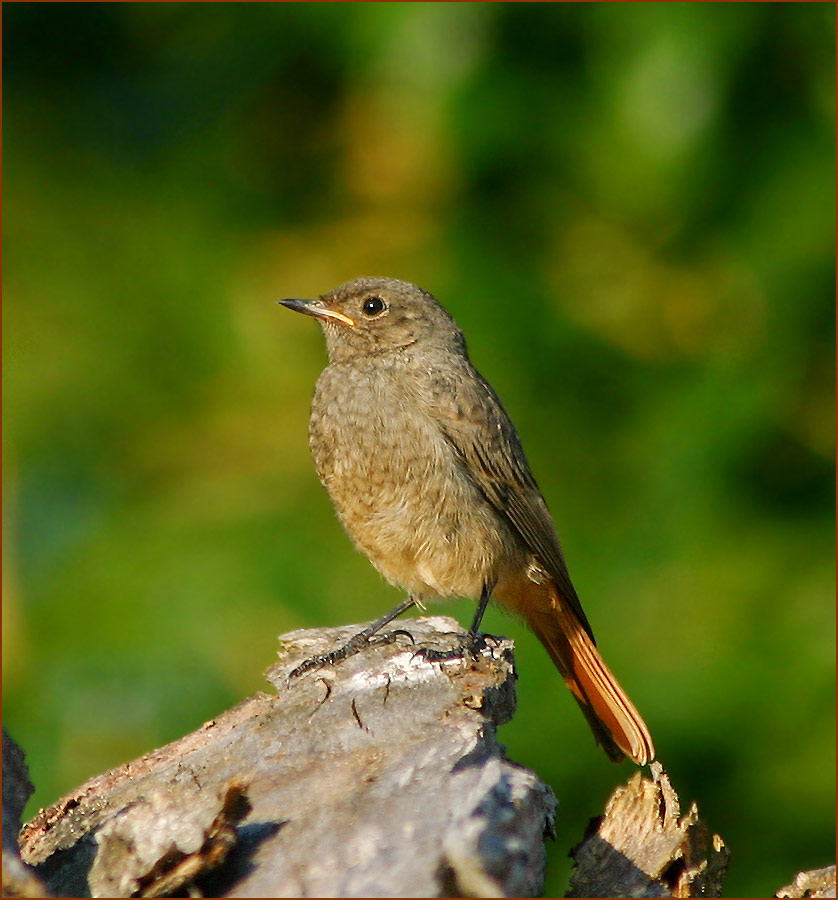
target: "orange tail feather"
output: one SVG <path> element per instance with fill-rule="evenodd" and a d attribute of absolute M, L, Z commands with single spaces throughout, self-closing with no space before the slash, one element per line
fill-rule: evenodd
<path fill-rule="evenodd" d="M 618 762 L 626 755 L 639 765 L 644 765 L 655 758 L 653 741 L 646 724 L 605 663 L 588 633 L 569 604 L 565 602 L 552 583 L 538 585 L 528 581 L 517 586 L 514 596 L 504 596 L 497 598 L 524 617 L 530 627 L 541 641 L 582 709 L 597 740 L 611 759 Z"/>

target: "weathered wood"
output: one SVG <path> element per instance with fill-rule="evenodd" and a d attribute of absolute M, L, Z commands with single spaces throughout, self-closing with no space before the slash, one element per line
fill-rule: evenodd
<path fill-rule="evenodd" d="M 2 730 L 2 842 L 3 896 L 18 897 L 47 897 L 46 890 L 32 868 L 21 860 L 18 843 L 18 835 L 23 809 L 34 789 L 31 783 L 23 752 L 6 731 L 5 726 Z"/>
<path fill-rule="evenodd" d="M 616 789 L 608 801 L 604 816 L 592 822 L 592 831 L 572 853 L 575 862 L 568 897 L 719 897 L 730 854 L 719 836 L 709 834 L 699 819 L 697 806 L 693 803 L 686 815 L 681 818 L 679 800 L 660 764 L 653 762 L 651 780 L 637 771 L 627 784 Z"/>
<path fill-rule="evenodd" d="M 158 896 L 187 890 L 213 896 L 414 896 L 535 896 L 541 891 L 544 863 L 543 836 L 552 826 L 554 795 L 534 774 L 507 761 L 495 738 L 496 727 L 513 716 L 515 701 L 511 642 L 488 637 L 477 659 L 428 662 L 416 649 L 452 650 L 461 638 L 455 620 L 437 617 L 398 623 L 410 632 L 331 667 L 311 672 L 289 683 L 286 674 L 302 660 L 340 645 L 360 627 L 297 632 L 284 636 L 282 660 L 267 673 L 277 693 L 255 695 L 180 740 L 92 780 L 29 823 L 22 832 L 22 853 L 59 896 Z"/>
<path fill-rule="evenodd" d="M 835 864 L 827 867 L 798 873 L 793 882 L 775 893 L 774 897 L 783 898 L 836 898 L 836 869 Z"/>
<path fill-rule="evenodd" d="M 495 738 L 495 728 L 513 716 L 515 700 L 511 641 L 487 637 L 477 659 L 429 662 L 418 649 L 451 650 L 463 639 L 455 620 L 438 617 L 400 622 L 393 641 L 289 682 L 286 675 L 304 659 L 340 646 L 362 625 L 285 634 L 280 661 L 266 673 L 277 692 L 256 694 L 180 740 L 93 779 L 35 818 L 21 831 L 22 862 L 15 841 L 20 813 L 31 791 L 22 753 L 3 732 L 4 896 L 148 896 L 536 896 L 541 888 L 544 863 L 543 836 L 551 831 L 555 804 L 552 792 L 534 774 L 507 761 Z M 575 850 L 569 897 L 719 897 L 729 855 L 721 838 L 704 829 L 695 804 L 681 817 L 679 800 L 660 764 L 654 763 L 649 778 L 637 772 L 611 795 L 603 817 L 593 820 L 587 836 Z M 835 866 L 802 873 L 776 897 L 835 897 Z"/>

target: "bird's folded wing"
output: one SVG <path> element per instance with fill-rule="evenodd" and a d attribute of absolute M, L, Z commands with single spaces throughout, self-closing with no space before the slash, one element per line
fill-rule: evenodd
<path fill-rule="evenodd" d="M 593 640 L 591 629 L 571 581 L 551 516 L 526 460 L 518 434 L 492 387 L 469 365 L 470 372 L 463 373 L 461 378 L 435 378 L 433 389 L 423 399 L 430 404 L 429 413 L 459 457 L 465 470 L 489 502 L 505 516 L 552 578 L 561 595 L 574 611 Z"/>

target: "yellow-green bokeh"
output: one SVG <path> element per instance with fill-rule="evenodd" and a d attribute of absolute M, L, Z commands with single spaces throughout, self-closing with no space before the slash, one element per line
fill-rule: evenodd
<path fill-rule="evenodd" d="M 35 4 L 3 7 L 3 273 L 4 723 L 26 751 L 41 807 L 89 777 L 175 738 L 257 689 L 284 630 L 372 619 L 400 599 L 343 536 L 307 454 L 308 402 L 325 355 L 317 326 L 274 305 L 278 297 L 315 295 L 359 274 L 382 274 L 418 282 L 438 295 L 466 331 L 473 360 L 504 399 L 556 520 L 575 581 L 606 657 L 643 713 L 684 805 L 694 800 L 733 852 L 728 896 L 768 896 L 801 869 L 824 865 L 834 858 L 834 556 L 835 10 L 832 4 Z M 609 765 L 537 642 L 517 623 L 492 610 L 485 625 L 518 641 L 520 712 L 501 732 L 511 758 L 537 770 L 559 796 L 559 824 L 546 893 L 563 894 L 569 865 L 566 854 L 629 768 Z M 460 602 L 449 608 L 466 624 L 473 607 Z"/>

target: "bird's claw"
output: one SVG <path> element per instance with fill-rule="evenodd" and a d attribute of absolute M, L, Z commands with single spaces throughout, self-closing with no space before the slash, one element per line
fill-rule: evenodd
<path fill-rule="evenodd" d="M 454 659 L 474 659 L 478 656 L 480 651 L 485 645 L 485 635 L 469 632 L 461 640 L 459 646 L 448 650 L 439 650 L 431 648 L 420 648 L 414 653 L 414 657 L 420 656 L 431 662 L 442 662 Z"/>
<path fill-rule="evenodd" d="M 402 629 L 395 629 L 392 631 L 377 635 L 368 635 L 360 633 L 351 638 L 345 645 L 333 651 L 306 659 L 289 673 L 287 677 L 288 682 L 312 670 L 321 668 L 328 665 L 333 666 L 367 648 L 392 643 L 401 635 L 407 636 L 414 645 L 415 640 L 409 631 Z"/>

